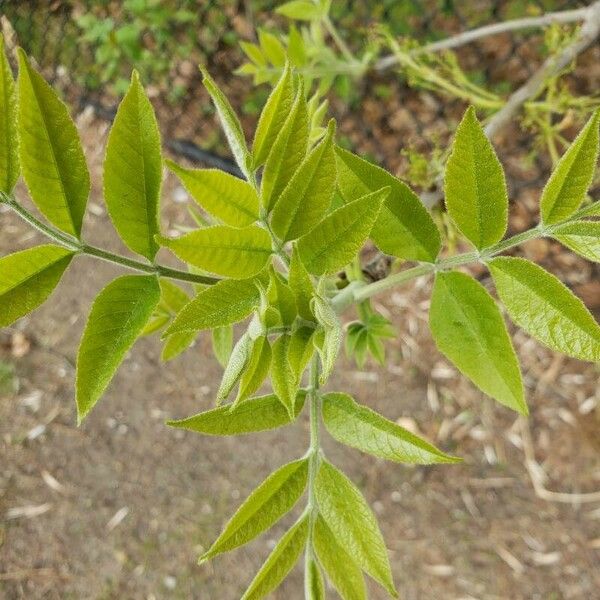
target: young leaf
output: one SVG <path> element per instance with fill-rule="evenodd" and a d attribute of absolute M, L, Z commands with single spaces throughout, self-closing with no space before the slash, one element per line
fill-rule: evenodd
<path fill-rule="evenodd" d="M 314 316 L 310 304 L 314 294 L 314 288 L 309 274 L 302 262 L 298 253 L 296 245 L 293 246 L 289 270 L 288 283 L 295 296 L 298 313 L 302 318 L 308 321 L 314 321 Z"/>
<path fill-rule="evenodd" d="M 278 37 L 273 34 L 259 28 L 258 33 L 260 46 L 269 61 L 276 67 L 284 67 L 286 60 L 286 53 L 282 43 L 279 41 Z"/>
<path fill-rule="evenodd" d="M 73 256 L 73 252 L 55 245 L 41 245 L 0 258 L 0 328 L 10 325 L 16 320 L 32 311 L 42 304 L 51 294 L 68 266 Z"/>
<path fill-rule="evenodd" d="M 270 151 L 289 114 L 294 101 L 294 84 L 292 70 L 287 64 L 281 77 L 271 93 L 261 113 L 256 130 L 253 145 L 254 168 L 258 168 L 265 162 Z"/>
<path fill-rule="evenodd" d="M 390 192 L 391 188 L 387 187 L 364 196 L 336 210 L 323 219 L 312 231 L 300 238 L 297 248 L 302 261 L 308 271 L 316 275 L 330 274 L 342 268 L 352 260 L 369 236 L 382 204 Z"/>
<path fill-rule="evenodd" d="M 559 222 L 569 217 L 576 211 L 583 201 L 592 181 L 598 157 L 600 111 L 598 108 L 566 152 L 561 158 L 545 187 L 542 193 L 541 202 L 541 217 L 543 223 L 550 224 Z"/>
<path fill-rule="evenodd" d="M 435 261 L 441 246 L 440 234 L 430 214 L 417 196 L 406 184 L 379 167 L 341 148 L 336 147 L 338 179 L 338 189 L 346 204 L 366 194 L 388 186 L 392 189 L 384 204 L 371 232 L 371 238 L 381 251 L 400 258 L 430 262 Z"/>
<path fill-rule="evenodd" d="M 93 303 L 78 351 L 76 377 L 78 421 L 80 423 L 93 407 L 105 390 L 125 356 L 141 333 L 160 299 L 160 289 L 157 279 L 153 276 L 138 276 L 133 275 L 119 277 L 104 288 Z"/>
<path fill-rule="evenodd" d="M 331 121 L 325 137 L 310 153 L 304 160 L 292 177 L 277 201 L 272 213 L 271 224 L 274 232 L 281 240 L 286 241 L 296 239 L 307 233 L 320 222 L 330 205 L 335 188 L 336 174 L 334 146 L 335 122 Z"/>
<path fill-rule="evenodd" d="M 596 221 L 578 221 L 563 225 L 554 230 L 553 237 L 574 252 L 587 259 L 594 262 L 600 262 L 600 222 Z"/>
<path fill-rule="evenodd" d="M 288 18 L 292 19 L 308 21 L 318 20 L 322 15 L 322 9 L 316 4 L 308 0 L 292 0 L 277 7 L 275 12 L 280 14 Z"/>
<path fill-rule="evenodd" d="M 290 336 L 287 334 L 283 334 L 274 342 L 272 350 L 271 377 L 272 386 L 275 393 L 288 411 L 290 418 L 293 414 L 294 408 L 294 404 L 298 388 L 298 384 L 291 367 L 288 357 L 289 352 Z"/>
<path fill-rule="evenodd" d="M 275 271 L 271 265 L 270 273 L 271 279 L 268 292 L 270 305 L 276 308 L 280 314 L 283 326 L 291 326 L 297 315 L 297 309 L 295 296 L 291 289 L 284 281 L 281 275 Z"/>
<path fill-rule="evenodd" d="M 227 398 L 245 370 L 250 358 L 254 344 L 254 341 L 246 331 L 240 338 L 234 347 L 228 362 L 225 368 L 220 386 L 217 395 L 216 401 L 217 405 Z"/>
<path fill-rule="evenodd" d="M 17 97 L 11 68 L 6 55 L 4 37 L 0 33 L 0 191 L 7 194 L 11 193 L 19 177 L 20 171 L 17 136 Z"/>
<path fill-rule="evenodd" d="M 200 66 L 200 69 L 203 76 L 203 83 L 210 95 L 217 110 L 218 115 L 230 147 L 237 163 L 242 172 L 250 180 L 252 176 L 252 159 L 247 147 L 243 130 L 240 122 L 231 105 L 223 93 L 218 87 L 206 69 Z"/>
<path fill-rule="evenodd" d="M 261 183 L 261 198 L 263 206 L 270 212 L 275 205 L 280 195 L 305 157 L 308 147 L 309 125 L 306 100 L 302 83 L 301 82 L 292 107 L 286 120 L 278 134 L 267 157 Z"/>
<path fill-rule="evenodd" d="M 166 362 L 172 360 L 189 348 L 196 338 L 196 332 L 181 332 L 170 336 L 165 340 L 163 348 L 161 352 L 161 361 Z"/>
<path fill-rule="evenodd" d="M 502 239 L 507 229 L 508 201 L 506 183 L 503 170 L 491 143 L 485 134 L 476 116 L 475 108 L 469 107 L 456 131 L 451 154 L 446 164 L 444 184 L 446 206 L 451 217 L 465 237 L 479 249 L 487 248 Z"/>
<path fill-rule="evenodd" d="M 171 250 L 181 259 L 201 269 L 224 276 L 239 279 L 244 279 L 255 275 L 264 268 L 272 252 L 272 246 L 270 237 L 266 230 L 253 224 L 244 228 L 236 228 L 224 225 L 219 225 L 196 230 L 177 238 L 166 238 L 162 236 L 158 236 L 160 243 Z"/>
<path fill-rule="evenodd" d="M 233 325 L 227 325 L 222 327 L 217 327 L 212 330 L 212 344 L 213 352 L 218 361 L 223 367 L 227 364 L 232 351 L 233 341 Z"/>
<path fill-rule="evenodd" d="M 319 515 L 314 525 L 313 544 L 316 555 L 327 576 L 343 600 L 367 600 L 367 594 L 363 574 L 355 561 L 337 541 L 334 535 L 321 516 Z"/>
<path fill-rule="evenodd" d="M 302 459 L 287 464 L 275 471 L 256 488 L 244 502 L 225 526 L 223 531 L 207 552 L 201 556 L 199 563 L 204 562 L 220 554 L 232 550 L 249 542 L 278 522 L 284 515 L 292 509 L 302 495 L 306 486 L 308 477 L 308 459 Z"/>
<path fill-rule="evenodd" d="M 166 331 L 165 337 L 181 331 L 198 331 L 232 324 L 241 321 L 247 317 L 260 302 L 260 294 L 254 279 L 248 279 L 239 281 L 229 280 L 223 280 L 214 285 L 203 290 L 183 308 Z"/>
<path fill-rule="evenodd" d="M 307 326 L 300 326 L 295 329 L 291 335 L 288 351 L 288 359 L 295 379 L 298 383 L 315 350 L 313 341 L 314 329 Z"/>
<path fill-rule="evenodd" d="M 484 392 L 506 406 L 523 414 L 528 413 L 518 361 L 501 314 L 494 300 L 481 284 L 468 275 L 458 272 L 440 273 L 436 276 L 431 302 L 429 322 L 433 337 L 439 350 L 452 361 L 462 373 L 468 377 Z"/>
<path fill-rule="evenodd" d="M 184 419 L 167 421 L 167 425 L 176 428 L 184 429 L 201 433 L 205 435 L 222 436 L 239 435 L 268 430 L 290 424 L 302 410 L 306 396 L 305 391 L 300 391 L 295 399 L 294 416 L 292 420 L 278 398 L 273 394 L 249 399 L 242 401 L 235 406 L 222 406 Z"/>
<path fill-rule="evenodd" d="M 30 64 L 23 50 L 19 48 L 18 110 L 19 156 L 24 178 L 32 199 L 43 215 L 58 228 L 76 237 L 80 236 L 82 223 L 90 188 L 89 174 L 78 133 L 66 106 L 58 97 L 52 88 Z"/>
<path fill-rule="evenodd" d="M 308 515 L 304 514 L 296 523 L 280 540 L 259 571 L 243 596 L 241 600 L 259 600 L 265 597 L 280 585 L 296 563 L 306 544 L 308 533 Z"/>
<path fill-rule="evenodd" d="M 108 138 L 104 168 L 104 195 L 110 217 L 118 233 L 128 247 L 135 252 L 153 261 L 158 249 L 155 236 L 159 231 L 158 213 L 162 174 L 162 162 L 160 146 L 160 136 L 153 108 L 145 93 L 136 70 L 132 75 L 130 86 L 119 107 Z"/>
<path fill-rule="evenodd" d="M 322 368 L 319 379 L 321 384 L 325 383 L 331 374 L 340 349 L 342 338 L 342 326 L 338 317 L 330 302 L 319 296 L 315 296 L 313 305 L 314 313 L 318 323 L 322 326 L 322 331 L 315 334 L 314 341 L 320 355 Z"/>
<path fill-rule="evenodd" d="M 216 169 L 187 169 L 180 166 L 170 160 L 166 160 L 166 165 L 181 181 L 194 200 L 210 214 L 228 225 L 235 227 L 244 227 L 257 221 L 259 200 L 256 192 L 250 184 L 232 175 Z"/>
<path fill-rule="evenodd" d="M 270 343 L 266 336 L 261 336 L 254 343 L 247 367 L 241 377 L 238 394 L 234 404 L 235 405 L 244 400 L 257 391 L 264 381 L 268 374 L 270 369 L 272 357 L 272 351 Z"/>
<path fill-rule="evenodd" d="M 358 449 L 366 453 L 395 462 L 419 464 L 448 463 L 458 462 L 459 460 L 442 452 L 429 443 L 370 409 L 356 403 L 352 397 L 344 393 L 328 393 L 323 396 L 323 419 L 328 432 L 339 442 Z"/>
<path fill-rule="evenodd" d="M 322 461 L 316 479 L 316 496 L 320 514 L 340 545 L 349 553 L 362 569 L 383 585 L 392 597 L 397 597 L 385 544 L 374 515 L 357 487 L 342 473 L 326 461 Z"/>
<path fill-rule="evenodd" d="M 325 600 L 326 597 L 323 578 L 320 570 L 314 559 L 310 558 L 307 561 L 307 567 L 308 571 L 306 577 L 306 588 L 305 592 L 307 600 Z"/>
<path fill-rule="evenodd" d="M 596 362 L 600 362 L 600 327 L 581 300 L 574 295 L 563 283 L 542 268 L 525 259 L 513 257 L 496 257 L 488 263 L 499 295 L 512 320 L 533 337 L 553 349 L 578 359 Z"/>

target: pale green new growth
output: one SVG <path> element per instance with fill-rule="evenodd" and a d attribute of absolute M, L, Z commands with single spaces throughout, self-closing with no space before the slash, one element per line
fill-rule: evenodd
<path fill-rule="evenodd" d="M 579 221 L 566 224 L 555 229 L 553 237 L 574 252 L 588 260 L 598 263 L 600 263 L 600 222 L 584 221 Z"/>

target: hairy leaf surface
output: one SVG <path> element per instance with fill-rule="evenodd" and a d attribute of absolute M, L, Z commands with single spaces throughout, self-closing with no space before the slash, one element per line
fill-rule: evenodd
<path fill-rule="evenodd" d="M 431 302 L 429 322 L 433 337 L 440 351 L 483 391 L 505 405 L 523 414 L 528 413 L 518 361 L 502 316 L 494 300 L 481 284 L 468 275 L 459 272 L 439 273 L 436 277 Z"/>
<path fill-rule="evenodd" d="M 580 221 L 571 223 L 561 226 L 554 231 L 553 237 L 574 252 L 587 259 L 594 262 L 600 262 L 600 222 L 584 221 Z"/>
<path fill-rule="evenodd" d="M 306 486 L 308 477 L 308 459 L 302 459 L 287 464 L 277 470 L 267 477 L 248 497 L 225 526 L 223 531 L 207 552 L 200 559 L 200 563 L 208 560 L 219 554 L 232 550 L 247 543 L 271 527 L 293 507 L 302 495 Z"/>
<path fill-rule="evenodd" d="M 560 160 L 543 190 L 541 200 L 541 212 L 542 222 L 546 224 L 556 223 L 571 216 L 579 207 L 583 201 L 592 181 L 598 157 L 600 110 L 596 111 Z"/>
<path fill-rule="evenodd" d="M 314 316 L 310 304 L 315 291 L 309 274 L 301 260 L 296 245 L 293 246 L 290 264 L 288 280 L 289 285 L 295 295 L 298 312 L 301 317 L 309 321 L 314 321 Z"/>
<path fill-rule="evenodd" d="M 18 151 L 17 128 L 17 98 L 16 89 L 12 74 L 11 68 L 6 55 L 4 37 L 0 33 L 0 191 L 10 195 L 19 177 L 20 169 Z"/>
<path fill-rule="evenodd" d="M 323 396 L 323 419 L 328 432 L 338 441 L 372 455 L 401 463 L 425 464 L 458 462 L 459 460 L 442 452 L 429 443 L 367 407 L 359 405 L 352 397 L 344 393 L 328 393 Z"/>
<path fill-rule="evenodd" d="M 37 308 L 48 298 L 59 282 L 64 272 L 70 263 L 74 253 L 66 249 L 52 245 L 41 245 L 0 258 L 0 327 L 5 327 Z"/>
<path fill-rule="evenodd" d="M 18 109 L 19 157 L 24 177 L 32 199 L 42 214 L 59 229 L 76 237 L 80 236 L 82 223 L 90 188 L 90 178 L 78 133 L 67 108 L 50 86 L 30 64 L 23 49 L 19 49 Z"/>
<path fill-rule="evenodd" d="M 102 290 L 93 303 L 80 345 L 77 360 L 76 385 L 76 397 L 79 423 L 87 415 L 104 392 L 125 356 L 141 333 L 160 299 L 160 288 L 155 276 L 121 276 L 109 284 Z"/>
<path fill-rule="evenodd" d="M 368 193 L 389 186 L 391 191 L 383 206 L 371 233 L 371 238 L 381 251 L 400 258 L 433 262 L 439 253 L 441 242 L 439 232 L 430 214 L 415 193 L 404 183 L 383 169 L 343 149 L 336 146 L 338 177 L 338 188 L 345 202 L 348 203 Z"/>
<path fill-rule="evenodd" d="M 216 169 L 188 169 L 180 166 L 168 159 L 166 163 L 168 167 L 181 181 L 194 200 L 209 213 L 226 224 L 235 227 L 244 227 L 253 223 L 258 219 L 258 210 L 259 202 L 257 193 L 250 184 L 226 172 Z"/>
<path fill-rule="evenodd" d="M 159 131 L 153 108 L 145 93 L 136 71 L 134 70 L 129 88 L 119 107 L 109 134 L 104 165 L 104 194 L 110 217 L 117 231 L 127 246 L 135 252 L 151 260 L 155 257 L 158 247 L 155 236 L 159 231 L 158 211 L 162 177 L 162 163 Z"/>
<path fill-rule="evenodd" d="M 291 337 L 287 334 L 282 334 L 274 343 L 272 349 L 271 376 L 271 380 L 275 393 L 286 408 L 291 417 L 293 414 L 295 400 L 298 388 L 298 384 L 288 358 L 290 341 Z"/>
<path fill-rule="evenodd" d="M 533 337 L 553 349 L 578 359 L 596 362 L 600 362 L 600 327 L 581 300 L 574 295 L 562 282 L 539 266 L 525 259 L 513 257 L 497 257 L 490 261 L 489 265 L 498 293 L 512 320 Z"/>
<path fill-rule="evenodd" d="M 482 249 L 490 246 L 501 240 L 507 229 L 508 203 L 506 183 L 503 170 L 492 145 L 476 117 L 475 108 L 469 107 L 457 129 L 450 156 L 446 164 L 444 185 L 446 206 L 451 217 L 461 231 L 477 249 Z"/>

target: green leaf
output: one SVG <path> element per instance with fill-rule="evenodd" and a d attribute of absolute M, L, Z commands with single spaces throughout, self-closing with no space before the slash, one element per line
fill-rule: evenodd
<path fill-rule="evenodd" d="M 307 600 L 325 600 L 326 597 L 323 578 L 320 570 L 314 559 L 309 558 L 307 562 L 308 566 L 308 572 L 306 576 L 307 580 L 306 584 L 307 586 Z"/>
<path fill-rule="evenodd" d="M 307 156 L 292 177 L 277 201 L 272 213 L 271 224 L 274 232 L 281 240 L 286 241 L 296 239 L 307 233 L 317 225 L 328 210 L 335 190 L 336 170 L 334 149 L 335 121 L 330 121 L 326 136 Z"/>
<path fill-rule="evenodd" d="M 17 95 L 10 65 L 6 55 L 4 37 L 0 33 L 0 190 L 10 195 L 20 175 L 20 169 L 18 153 L 17 128 Z"/>
<path fill-rule="evenodd" d="M 212 330 L 212 342 L 213 352 L 219 363 L 224 367 L 227 363 L 231 354 L 233 343 L 233 325 L 227 325 L 222 327 L 217 327 Z"/>
<path fill-rule="evenodd" d="M 25 250 L 0 258 L 0 328 L 10 325 L 15 321 L 40 306 L 50 295 L 59 282 L 73 256 L 73 252 L 54 245 L 42 245 Z"/>
<path fill-rule="evenodd" d="M 279 273 L 277 273 L 271 264 L 270 275 L 271 280 L 268 291 L 268 296 L 270 301 L 270 305 L 276 308 L 280 313 L 282 325 L 289 326 L 293 323 L 297 315 L 297 309 L 295 295 Z"/>
<path fill-rule="evenodd" d="M 235 227 L 244 227 L 253 223 L 258 220 L 258 195 L 250 184 L 232 175 L 216 169 L 187 169 L 180 166 L 170 160 L 166 160 L 166 165 L 181 181 L 194 200 L 210 214 L 228 225 Z"/>
<path fill-rule="evenodd" d="M 252 180 L 252 158 L 248 150 L 243 130 L 240 122 L 231 105 L 223 93 L 218 87 L 206 69 L 200 66 L 200 69 L 203 76 L 203 83 L 210 95 L 216 108 L 220 120 L 228 142 L 237 163 L 242 172 L 248 180 Z"/>
<path fill-rule="evenodd" d="M 333 371 L 334 365 L 338 355 L 342 340 L 342 325 L 337 315 L 330 302 L 319 296 L 315 296 L 313 306 L 315 316 L 322 329 L 322 333 L 318 332 L 315 336 L 315 343 L 321 359 L 321 371 L 319 379 L 321 384 L 325 383 Z"/>
<path fill-rule="evenodd" d="M 107 387 L 123 359 L 143 330 L 160 298 L 160 289 L 157 279 L 153 276 L 138 276 L 132 275 L 120 277 L 109 284 L 101 291 L 93 303 L 80 345 L 77 360 L 76 385 L 76 396 L 79 424 L 96 403 Z"/>
<path fill-rule="evenodd" d="M 302 318 L 308 321 L 314 321 L 314 316 L 311 307 L 311 301 L 314 295 L 314 288 L 309 274 L 302 262 L 298 253 L 296 245 L 292 247 L 292 253 L 289 270 L 288 281 L 289 285 L 295 296 L 298 313 Z"/>
<path fill-rule="evenodd" d="M 165 333 L 166 336 L 183 331 L 198 331 L 220 327 L 238 322 L 246 318 L 260 302 L 260 294 L 254 279 L 240 280 L 223 280 L 212 286 L 203 290 L 181 310 Z"/>
<path fill-rule="evenodd" d="M 316 275 L 331 274 L 347 265 L 354 257 L 368 238 L 383 202 L 389 194 L 391 188 L 387 187 L 364 196 L 336 210 L 323 219 L 312 231 L 300 238 L 297 248 L 302 261 L 308 271 Z"/>
<path fill-rule="evenodd" d="M 338 188 L 346 204 L 370 192 L 389 186 L 391 191 L 383 206 L 371 233 L 371 238 L 381 251 L 400 258 L 430 262 L 435 261 L 441 246 L 440 234 L 431 216 L 416 194 L 404 183 L 381 168 L 341 148 L 336 146 L 338 179 Z"/>
<path fill-rule="evenodd" d="M 385 544 L 374 515 L 357 487 L 342 473 L 326 461 L 322 461 L 316 479 L 316 496 L 320 514 L 338 542 L 363 570 L 384 586 L 391 596 L 397 597 Z"/>
<path fill-rule="evenodd" d="M 236 405 L 247 398 L 259 389 L 268 375 L 270 369 L 272 357 L 272 351 L 270 343 L 266 336 L 261 336 L 254 343 L 247 367 L 241 377 L 238 395 L 235 401 Z"/>
<path fill-rule="evenodd" d="M 291 68 L 287 64 L 281 77 L 271 93 L 261 113 L 256 130 L 253 145 L 254 168 L 256 168 L 264 164 L 271 149 L 289 114 L 294 101 L 294 82 Z"/>
<path fill-rule="evenodd" d="M 31 67 L 23 50 L 19 48 L 18 109 L 19 155 L 24 177 L 32 199 L 42 214 L 59 229 L 79 238 L 90 187 L 89 174 L 77 130 L 65 105 L 39 73 Z"/>
<path fill-rule="evenodd" d="M 159 231 L 158 211 L 162 177 L 162 163 L 159 132 L 153 108 L 140 82 L 138 74 L 134 70 L 128 91 L 120 104 L 108 138 L 104 168 L 104 196 L 112 222 L 126 245 L 133 251 L 153 261 L 158 249 L 155 236 Z"/>
<path fill-rule="evenodd" d="M 354 560 L 338 542 L 331 530 L 319 514 L 315 523 L 313 538 L 313 544 L 316 555 L 327 576 L 343 600 L 367 600 L 367 593 L 363 575 L 359 567 Z"/>
<path fill-rule="evenodd" d="M 542 268 L 522 258 L 510 257 L 496 257 L 488 263 L 499 295 L 512 320 L 533 337 L 553 349 L 578 359 L 596 362 L 600 362 L 600 327 L 581 300 L 574 295 L 563 283 Z"/>
<path fill-rule="evenodd" d="M 237 279 L 243 279 L 254 276 L 263 269 L 272 253 L 272 246 L 270 237 L 267 231 L 260 227 L 253 225 L 243 228 L 236 228 L 225 225 L 219 225 L 196 230 L 176 238 L 156 237 L 162 245 L 169 248 L 181 259 L 201 269 L 220 275 Z"/>
<path fill-rule="evenodd" d="M 506 231 L 508 220 L 508 199 L 504 172 L 491 143 L 485 134 L 476 116 L 475 108 L 469 107 L 457 129 L 452 148 L 452 152 L 446 164 L 444 184 L 446 206 L 449 214 L 465 237 L 479 249 L 487 248 L 501 240 Z"/>
<path fill-rule="evenodd" d="M 432 295 L 429 322 L 433 337 L 439 350 L 483 391 L 504 405 L 523 414 L 528 414 L 518 360 L 501 314 L 494 300 L 481 284 L 468 275 L 459 272 L 437 273 Z"/>
<path fill-rule="evenodd" d="M 216 402 L 219 404 L 228 397 L 245 370 L 250 358 L 255 341 L 250 336 L 246 331 L 235 345 L 224 371 L 222 379 L 217 395 Z"/>
<path fill-rule="evenodd" d="M 196 332 L 181 332 L 170 336 L 165 340 L 161 355 L 161 361 L 166 362 L 172 360 L 189 348 L 196 338 Z"/>
<path fill-rule="evenodd" d="M 288 334 L 281 335 L 274 343 L 272 350 L 271 375 L 271 380 L 274 392 L 288 411 L 289 416 L 293 415 L 295 400 L 298 388 L 298 384 L 288 358 L 289 351 L 290 337 Z"/>
<path fill-rule="evenodd" d="M 283 67 L 286 62 L 286 54 L 285 49 L 282 44 L 276 36 L 259 28 L 258 33 L 260 46 L 269 61 L 276 67 Z"/>
<path fill-rule="evenodd" d="M 542 193 L 541 202 L 541 218 L 543 223 L 548 224 L 557 223 L 571 216 L 579 207 L 583 201 L 592 181 L 598 157 L 600 110 L 596 110 L 586 125 L 562 157 L 553 172 Z"/>
<path fill-rule="evenodd" d="M 600 222 L 584 221 L 569 223 L 559 227 L 554 230 L 553 237 L 574 252 L 587 259 L 594 262 L 600 262 Z"/>
<path fill-rule="evenodd" d="M 239 435 L 268 430 L 290 424 L 296 418 L 303 408 L 306 395 L 304 391 L 300 391 L 296 397 L 294 415 L 292 419 L 278 398 L 273 394 L 244 400 L 233 407 L 228 405 L 209 410 L 184 419 L 166 421 L 169 426 L 201 433 L 205 435 L 222 436 Z"/>
<path fill-rule="evenodd" d="M 288 358 L 295 380 L 299 383 L 302 375 L 315 350 L 313 341 L 314 329 L 307 326 L 299 326 L 292 332 L 288 350 Z"/>
<path fill-rule="evenodd" d="M 241 600 L 259 600 L 265 597 L 280 585 L 296 563 L 306 544 L 309 526 L 308 515 L 304 515 L 296 523 L 280 540 L 259 571 L 243 596 Z"/>
<path fill-rule="evenodd" d="M 460 462 L 459 460 L 442 452 L 429 443 L 370 409 L 356 403 L 352 397 L 344 393 L 328 393 L 323 396 L 323 419 L 328 432 L 339 442 L 358 449 L 366 453 L 395 462 L 419 464 L 448 463 Z"/>
<path fill-rule="evenodd" d="M 299 166 L 305 158 L 308 147 L 309 125 L 306 100 L 302 83 L 300 83 L 293 105 L 271 148 L 266 161 L 261 182 L 261 198 L 263 206 L 270 212 L 275 205 L 281 193 L 287 185 Z"/>
<path fill-rule="evenodd" d="M 308 476 L 308 459 L 302 459 L 287 464 L 277 470 L 267 477 L 248 497 L 225 526 L 223 531 L 207 552 L 202 555 L 199 561 L 200 564 L 218 555 L 244 545 L 274 525 L 288 512 L 292 509 L 302 495 L 306 487 Z"/>
<path fill-rule="evenodd" d="M 291 19 L 308 21 L 312 21 L 320 19 L 322 15 L 322 9 L 314 3 L 308 0 L 292 0 L 277 7 L 275 12 Z"/>

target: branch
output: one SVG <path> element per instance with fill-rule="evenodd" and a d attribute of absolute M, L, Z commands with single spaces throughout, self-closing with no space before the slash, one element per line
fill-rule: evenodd
<path fill-rule="evenodd" d="M 412 51 L 410 55 L 415 55 L 452 49 L 471 43 L 479 39 L 511 31 L 548 26 L 555 23 L 563 24 L 582 21 L 587 18 L 589 7 L 579 9 L 548 13 L 541 16 L 516 19 L 492 24 L 466 31 L 443 40 L 427 44 Z M 375 65 L 375 70 L 383 71 L 397 64 L 397 56 L 392 55 L 381 58 Z"/>

